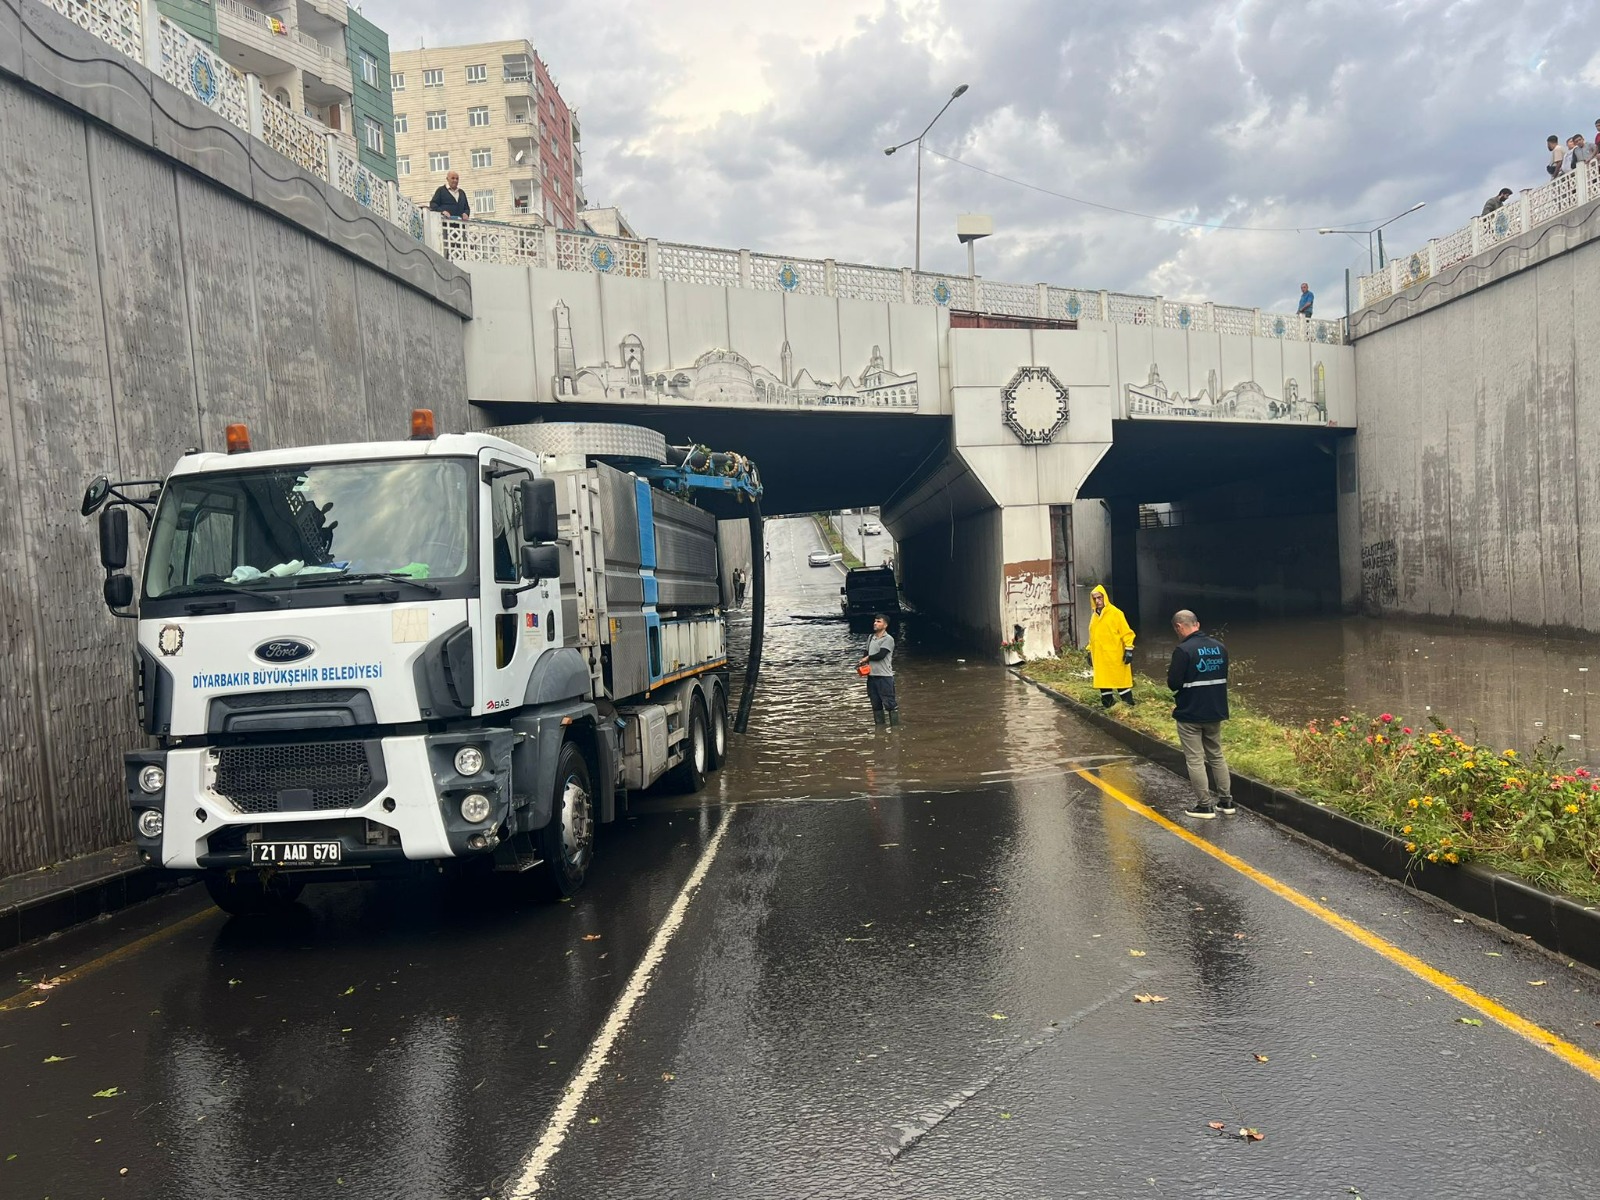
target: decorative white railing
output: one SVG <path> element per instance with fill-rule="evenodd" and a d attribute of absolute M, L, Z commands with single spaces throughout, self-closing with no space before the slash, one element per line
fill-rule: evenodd
<path fill-rule="evenodd" d="M 1475 217 L 1466 225 L 1442 237 L 1430 240 L 1427 246 L 1411 254 L 1394 258 L 1378 270 L 1362 277 L 1359 282 L 1359 306 L 1364 307 L 1414 285 L 1505 240 L 1520 235 L 1594 199 L 1600 199 L 1600 157 L 1535 189 L 1526 190 L 1489 215 Z"/>
<path fill-rule="evenodd" d="M 584 235 L 547 227 L 517 225 L 476 219 L 466 222 L 442 221 L 438 249 L 452 261 L 533 265 L 571 271 L 838 298 L 925 304 L 988 315 L 1046 319 L 1066 322 L 1101 321 L 1335 344 L 1343 342 L 1343 322 L 1307 319 L 1241 307 L 1030 284 L 997 283 L 980 278 L 868 266 L 825 259 L 792 258 L 740 250 Z"/>
<path fill-rule="evenodd" d="M 399 194 L 394 184 L 373 174 L 331 129 L 316 120 L 299 115 L 269 97 L 254 76 L 239 72 L 209 47 L 158 13 L 154 0 L 41 0 L 122 54 L 137 61 L 232 124 L 269 145 L 303 169 L 329 182 L 378 216 L 400 227 L 420 242 L 428 240 L 428 223 L 415 204 Z M 218 7 L 277 34 L 270 17 L 235 0 L 218 0 Z M 328 61 L 344 66 L 338 51 L 294 32 L 302 43 L 317 47 Z"/>

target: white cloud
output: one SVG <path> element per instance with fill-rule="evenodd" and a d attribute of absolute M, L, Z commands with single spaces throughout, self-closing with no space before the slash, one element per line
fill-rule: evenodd
<path fill-rule="evenodd" d="M 1313 281 L 1322 314 L 1341 312 L 1343 268 L 1365 269 L 1365 245 L 1314 233 L 1317 226 L 1384 219 L 1423 199 L 1429 206 L 1388 231 L 1393 249 L 1408 250 L 1463 223 L 1495 189 L 1541 184 L 1544 134 L 1593 129 L 1597 64 L 1586 14 L 1561 0 L 1509 5 L 1488 0 L 1298 0 L 1174 5 L 1153 0 L 1066 5 L 1054 0 L 808 0 L 781 5 L 715 0 L 644 4 L 602 0 L 556 0 L 537 6 L 457 0 L 446 24 L 419 0 L 369 0 L 367 11 L 399 47 L 528 36 L 584 116 L 585 178 L 592 203 L 619 203 L 641 231 L 670 240 L 896 265 L 912 261 L 914 155 L 882 156 L 883 145 L 915 135 L 959 82 L 972 87 L 942 118 L 926 144 L 991 171 L 1110 206 L 1210 223 L 1306 230 L 1300 234 L 1190 229 L 1086 208 L 927 156 L 923 165 L 924 266 L 964 272 L 965 255 L 952 236 L 957 211 L 991 212 L 997 235 L 979 245 L 979 271 L 988 277 L 1289 308 L 1302 278 Z"/>

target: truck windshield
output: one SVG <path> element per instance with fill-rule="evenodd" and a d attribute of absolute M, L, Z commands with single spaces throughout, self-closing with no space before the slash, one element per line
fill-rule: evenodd
<path fill-rule="evenodd" d="M 327 464 L 178 476 L 167 482 L 153 526 L 145 574 L 145 595 L 151 598 L 200 592 L 292 588 L 314 579 L 342 575 L 395 575 L 438 581 L 462 576 L 469 568 L 474 480 L 470 460 L 430 458 Z"/>

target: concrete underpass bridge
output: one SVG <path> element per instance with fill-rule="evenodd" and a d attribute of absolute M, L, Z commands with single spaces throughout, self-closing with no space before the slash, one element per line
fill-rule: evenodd
<path fill-rule="evenodd" d="M 964 279 L 923 284 L 896 270 L 864 282 L 832 263 L 753 262 L 748 252 L 695 249 L 699 256 L 724 256 L 724 283 L 709 284 L 651 269 L 678 248 L 586 238 L 586 253 L 492 250 L 481 229 L 448 249 L 471 277 L 474 313 L 465 333 L 468 397 L 495 422 L 611 419 L 650 425 L 669 437 L 747 452 L 763 469 L 769 515 L 877 505 L 898 544 L 897 567 L 907 599 L 983 644 L 996 645 L 1020 625 L 1033 655 L 1081 640 L 1089 587 L 1104 582 L 1137 622 L 1170 607 L 1245 600 L 1274 612 L 1334 611 L 1360 587 L 1355 570 L 1340 587 L 1340 462 L 1354 479 L 1348 435 L 1355 429 L 1354 360 L 1336 325 L 1168 301 L 1038 289 L 1035 313 L 965 311 L 997 285 Z M 1341 519 L 1353 530 L 1353 483 Z"/>

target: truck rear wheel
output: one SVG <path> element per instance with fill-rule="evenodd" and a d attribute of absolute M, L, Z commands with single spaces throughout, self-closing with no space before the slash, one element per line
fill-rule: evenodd
<path fill-rule="evenodd" d="M 691 699 L 686 734 L 683 744 L 684 759 L 670 773 L 669 782 L 673 789 L 684 794 L 697 793 L 704 789 L 710 761 L 710 742 L 705 704 L 702 697 L 697 694 Z"/>
<path fill-rule="evenodd" d="M 728 708 L 724 690 L 720 687 L 713 687 L 710 694 L 712 698 L 709 719 L 709 765 L 712 770 L 720 769 L 726 763 L 729 729 Z"/>
<path fill-rule="evenodd" d="M 577 746 L 569 741 L 562 745 L 556 773 L 551 818 L 545 826 L 534 834 L 535 846 L 543 862 L 538 868 L 541 890 L 551 898 L 571 896 L 581 888 L 592 860 L 594 828 L 591 773 L 587 762 Z"/>
<path fill-rule="evenodd" d="M 225 912 L 237 916 L 258 916 L 283 911 L 292 906 L 304 889 L 304 882 L 285 873 L 275 871 L 208 869 L 204 876 L 205 887 L 214 903 Z"/>

